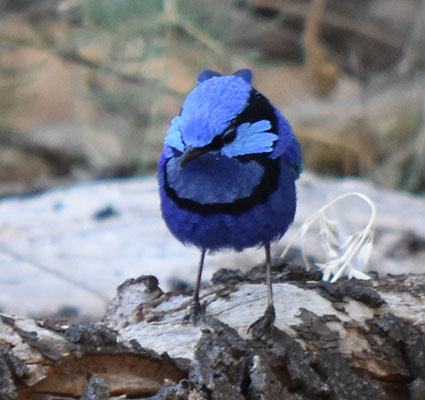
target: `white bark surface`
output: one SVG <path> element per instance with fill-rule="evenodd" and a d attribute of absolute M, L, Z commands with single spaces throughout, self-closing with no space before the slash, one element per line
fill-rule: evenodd
<path fill-rule="evenodd" d="M 128 281 L 119 288 L 102 323 L 79 326 L 0 315 L 1 368 L 6 368 L 12 379 L 0 384 L 0 397 L 6 399 L 68 399 L 80 396 L 95 385 L 91 379 L 100 379 L 100 386 L 112 396 L 127 395 L 137 398 L 157 393 L 164 384 L 171 390 L 184 390 L 186 386 L 202 400 L 208 391 L 219 396 L 222 374 L 219 368 L 232 368 L 232 359 L 236 347 L 236 365 L 240 364 L 242 356 L 250 359 L 250 391 L 254 390 L 252 381 L 257 374 L 270 376 L 260 385 L 263 390 L 272 390 L 270 385 L 281 385 L 280 391 L 288 389 L 303 396 L 310 391 L 335 393 L 329 398 L 365 398 L 373 385 L 381 399 L 403 399 L 394 395 L 385 398 L 389 382 L 401 392 L 421 393 L 409 386 L 414 380 L 421 388 L 423 383 L 421 354 L 425 349 L 424 275 L 407 275 L 379 280 L 370 283 L 347 281 L 327 286 L 314 279 L 318 275 L 304 273 L 301 269 L 282 269 L 276 266 L 274 291 L 276 311 L 275 331 L 247 332 L 250 325 L 262 316 L 266 305 L 266 292 L 264 284 L 254 282 L 252 272 L 243 277 L 203 288 L 200 299 L 207 304 L 206 319 L 196 326 L 182 321 L 190 309 L 191 298 L 189 293 L 163 293 L 156 285 L 156 279 L 148 276 Z M 320 362 L 332 356 L 348 370 L 338 378 L 338 384 L 346 386 L 343 393 L 360 393 L 360 397 L 348 397 L 331 384 L 332 375 L 317 386 L 317 378 L 310 366 L 313 357 Z M 284 354 L 273 359 L 273 346 L 283 346 Z M 284 335 L 279 342 L 272 341 L 275 334 Z M 232 393 L 238 393 L 238 387 L 233 382 Z M 233 394 L 229 399 L 248 398 Z M 298 383 L 295 387 L 287 382 L 295 379 Z M 158 399 L 174 398 L 158 394 Z M 182 384 L 180 379 L 187 379 L 189 383 Z M 210 364 L 217 356 L 218 364 Z M 275 399 L 271 394 L 264 399 Z"/>

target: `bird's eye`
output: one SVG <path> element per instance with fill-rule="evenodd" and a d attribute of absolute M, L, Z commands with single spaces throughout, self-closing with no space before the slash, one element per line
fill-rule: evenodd
<path fill-rule="evenodd" d="M 222 142 L 223 144 L 227 144 L 231 142 L 235 139 L 236 135 L 236 130 L 230 130 L 232 131 L 225 132 L 222 137 Z"/>

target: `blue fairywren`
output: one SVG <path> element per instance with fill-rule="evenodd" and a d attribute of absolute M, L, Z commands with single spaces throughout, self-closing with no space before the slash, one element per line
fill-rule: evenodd
<path fill-rule="evenodd" d="M 300 147 L 287 120 L 269 101 L 251 85 L 252 73 L 249 69 L 237 70 L 233 75 L 224 76 L 212 71 L 203 71 L 199 74 L 197 86 L 189 93 L 178 116 L 173 119 L 165 137 L 164 148 L 159 161 L 158 170 L 162 215 L 169 229 L 176 238 L 185 244 L 190 244 L 200 248 L 201 256 L 192 307 L 192 317 L 195 324 L 202 309 L 199 300 L 199 291 L 204 261 L 206 252 L 229 248 L 239 251 L 252 246 L 264 246 L 266 255 L 268 308 L 274 316 L 271 269 L 270 243 L 282 237 L 294 219 L 296 207 L 296 196 L 295 181 L 302 170 L 302 160 Z"/>

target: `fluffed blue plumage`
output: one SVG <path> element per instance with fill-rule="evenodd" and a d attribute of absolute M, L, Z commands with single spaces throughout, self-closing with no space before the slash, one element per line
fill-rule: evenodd
<path fill-rule="evenodd" d="M 185 244 L 192 244 L 201 249 L 202 253 L 197 285 L 194 296 L 195 309 L 199 309 L 198 291 L 205 252 L 229 248 L 240 251 L 247 247 L 265 246 L 268 271 L 270 275 L 270 243 L 284 235 L 294 218 L 296 206 L 295 181 L 298 177 L 302 167 L 300 147 L 287 120 L 262 94 L 252 87 L 252 71 L 244 69 L 226 77 L 212 71 L 203 71 L 199 74 L 197 86 L 189 93 L 178 116 L 173 119 L 164 141 L 164 149 L 159 162 L 158 169 L 162 215 L 168 227 L 175 237 Z M 270 276 L 269 305 L 272 301 Z"/>

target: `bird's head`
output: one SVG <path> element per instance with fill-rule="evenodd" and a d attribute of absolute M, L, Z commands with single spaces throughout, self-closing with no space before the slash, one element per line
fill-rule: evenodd
<path fill-rule="evenodd" d="M 203 71 L 199 74 L 197 86 L 189 93 L 182 107 L 181 113 L 173 119 L 166 136 L 164 153 L 167 158 L 175 156 L 180 157 L 180 168 L 204 154 L 213 151 L 227 158 L 249 156 L 273 152 L 274 145 L 278 138 L 277 116 L 274 108 L 269 101 L 251 86 L 252 74 L 249 69 L 240 70 L 229 76 L 223 76 L 212 71 Z"/>

